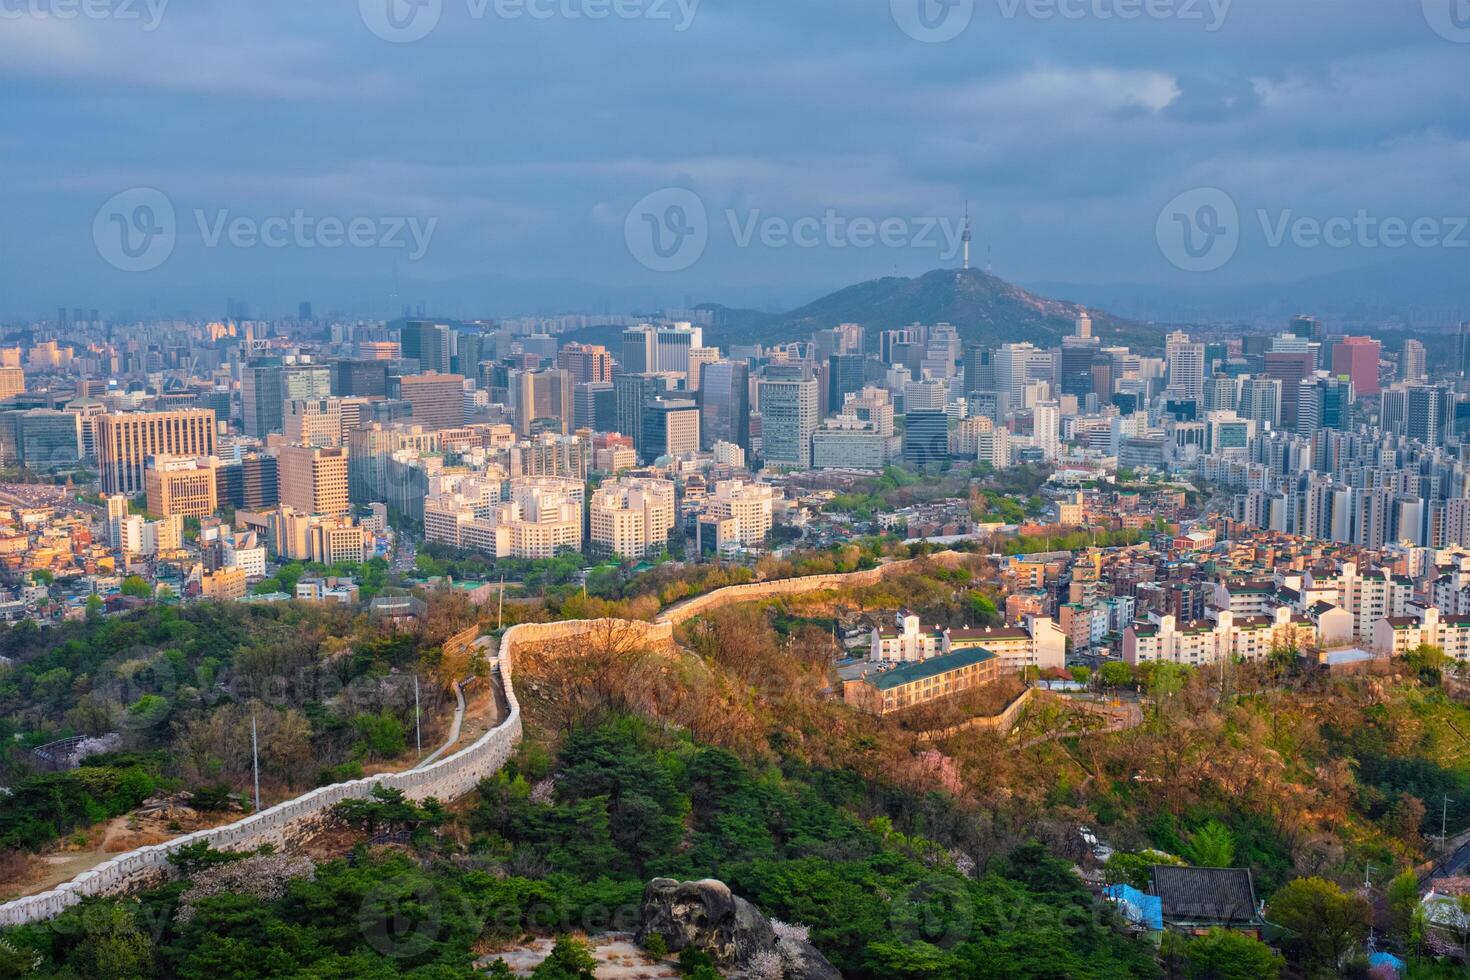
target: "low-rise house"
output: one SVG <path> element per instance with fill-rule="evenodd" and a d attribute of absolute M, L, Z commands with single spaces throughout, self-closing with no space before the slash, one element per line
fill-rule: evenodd
<path fill-rule="evenodd" d="M 1258 935 L 1264 923 L 1249 869 L 1214 868 L 1157 865 L 1152 868 L 1151 890 L 1159 899 L 1164 927 L 1191 933 L 1202 934 L 1213 928 L 1224 928 Z"/>

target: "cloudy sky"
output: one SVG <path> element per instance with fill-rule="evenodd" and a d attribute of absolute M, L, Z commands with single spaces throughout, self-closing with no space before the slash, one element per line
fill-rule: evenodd
<path fill-rule="evenodd" d="M 1015 281 L 1234 285 L 1280 281 L 1384 261 L 1466 262 L 1470 238 L 1470 0 L 310 0 L 0 0 L 0 315 L 133 303 L 164 311 L 243 295 L 268 308 L 286 295 L 363 310 L 437 280 L 481 283 L 487 307 L 584 303 L 587 283 L 617 298 L 639 288 L 672 297 L 781 304 L 874 276 L 959 264 L 954 236 L 967 198 L 975 221 L 974 260 Z M 540 294 L 505 287 L 516 280 L 540 282 Z"/>

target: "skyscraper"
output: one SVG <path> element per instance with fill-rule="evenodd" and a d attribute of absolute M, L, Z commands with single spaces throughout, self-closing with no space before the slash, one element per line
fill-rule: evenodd
<path fill-rule="evenodd" d="M 1301 381 L 1311 375 L 1314 369 L 1314 357 L 1310 351 L 1271 351 L 1264 355 L 1264 373 L 1266 377 L 1281 380 L 1280 418 L 1283 426 L 1294 427 L 1298 417 L 1298 407 Z"/>
<path fill-rule="evenodd" d="M 426 429 L 457 428 L 465 423 L 464 377 L 454 374 L 427 373 L 392 378 L 391 395 L 412 405 L 412 420 Z"/>
<path fill-rule="evenodd" d="M 762 456 L 767 462 L 800 467 L 810 467 L 811 436 L 818 424 L 818 381 L 799 365 L 772 365 L 767 368 L 767 376 L 759 382 L 759 397 L 762 420 Z"/>
<path fill-rule="evenodd" d="M 137 495 L 145 490 L 145 467 L 148 457 L 155 455 L 195 457 L 212 456 L 215 452 L 215 413 L 208 409 L 182 409 L 167 412 L 108 414 L 97 417 L 98 460 L 103 494 Z"/>
<path fill-rule="evenodd" d="M 1346 336 L 1340 339 L 1331 347 L 1331 370 L 1334 375 L 1345 375 L 1350 378 L 1357 396 L 1370 397 L 1379 395 L 1379 364 L 1381 353 L 1381 343 L 1369 337 Z"/>
<path fill-rule="evenodd" d="M 750 447 L 750 429 L 749 366 L 746 361 L 722 360 L 702 366 L 699 392 L 702 448 L 709 450 L 719 441 L 732 443 L 747 451 Z"/>
<path fill-rule="evenodd" d="M 906 413 L 902 450 L 904 462 L 914 466 L 922 466 L 948 458 L 948 417 L 944 410 L 925 409 L 911 410 Z"/>
<path fill-rule="evenodd" d="M 644 402 L 642 423 L 640 430 L 641 443 L 635 447 L 645 460 L 651 462 L 665 456 L 681 456 L 698 452 L 700 443 L 699 408 L 694 400 L 655 398 Z"/>
<path fill-rule="evenodd" d="M 624 330 L 622 337 L 621 366 L 623 374 L 646 374 L 656 372 L 658 359 L 657 340 L 653 327 L 647 323 Z"/>
<path fill-rule="evenodd" d="M 567 372 L 573 383 L 612 382 L 612 356 L 603 346 L 586 344 L 572 343 L 563 346 L 557 355 L 557 367 Z"/>
<path fill-rule="evenodd" d="M 243 428 L 246 435 L 262 439 L 270 433 L 280 431 L 282 424 L 282 411 L 285 398 L 283 386 L 283 362 L 278 358 L 263 358 L 250 361 L 241 368 L 241 391 Z"/>
<path fill-rule="evenodd" d="M 1427 378 L 1427 356 L 1423 345 L 1419 340 L 1408 339 L 1404 341 L 1401 356 L 1401 379 L 1409 381 L 1420 381 Z M 1459 375 L 1463 378 L 1470 377 L 1466 370 L 1467 362 L 1464 358 L 1469 352 L 1462 350 Z M 1462 345 L 1470 338 L 1463 330 L 1460 336 Z"/>
<path fill-rule="evenodd" d="M 342 397 L 384 398 L 387 393 L 388 363 L 382 360 L 356 359 L 341 359 L 332 363 L 332 395 Z"/>
<path fill-rule="evenodd" d="M 1167 335 L 1165 347 L 1166 352 L 1168 393 L 1172 397 L 1202 401 L 1205 373 L 1205 344 L 1192 342 L 1186 333 L 1178 331 Z"/>
<path fill-rule="evenodd" d="M 305 514 L 339 515 L 347 513 L 350 508 L 348 494 L 348 453 L 347 449 L 297 446 L 283 446 L 279 456 L 280 503 Z"/>
<path fill-rule="evenodd" d="M 831 354 L 828 359 L 828 403 L 830 411 L 837 412 L 843 405 L 847 395 L 861 390 L 864 385 L 864 374 L 865 360 L 861 354 Z"/>
<path fill-rule="evenodd" d="M 536 431 L 571 432 L 574 419 L 573 383 L 569 372 L 559 369 L 549 369 L 541 371 L 524 371 L 517 374 L 514 380 L 514 406 L 517 430 L 520 435 L 529 435 Z"/>
<path fill-rule="evenodd" d="M 410 320 L 404 322 L 399 331 L 402 357 L 416 361 L 420 372 L 436 371 L 442 374 L 451 373 L 451 350 L 450 329 L 448 325 L 424 320 Z"/>

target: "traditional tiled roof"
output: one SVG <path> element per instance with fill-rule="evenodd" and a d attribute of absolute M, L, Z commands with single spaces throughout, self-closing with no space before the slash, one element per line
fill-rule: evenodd
<path fill-rule="evenodd" d="M 1154 866 L 1153 871 L 1153 890 L 1160 899 L 1164 920 L 1240 924 L 1257 920 L 1257 906 L 1252 877 L 1248 869 Z"/>

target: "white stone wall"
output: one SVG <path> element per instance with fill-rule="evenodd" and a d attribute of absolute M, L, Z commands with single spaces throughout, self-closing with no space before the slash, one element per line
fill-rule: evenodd
<path fill-rule="evenodd" d="M 400 789 L 413 800 L 432 796 L 447 801 L 467 795 L 483 779 L 501 769 L 523 736 L 520 709 L 512 684 L 512 654 L 516 643 L 540 643 L 574 636 L 596 629 L 604 620 L 518 624 L 502 636 L 497 663 L 510 711 L 504 721 L 470 746 L 422 769 L 376 776 L 317 789 L 227 825 L 198 832 L 119 855 L 49 891 L 0 904 L 0 928 L 52 918 L 84 897 L 122 894 L 164 880 L 171 870 L 167 855 L 183 846 L 203 840 L 220 850 L 250 850 L 268 842 L 284 848 L 308 838 L 323 825 L 333 805 L 347 798 L 367 798 L 376 784 Z M 948 552 L 862 571 L 730 586 L 676 604 L 658 616 L 654 623 L 616 620 L 619 624 L 642 629 L 649 643 L 672 642 L 674 626 L 716 606 L 777 596 L 872 584 L 927 560 L 951 565 L 963 557 L 960 553 Z"/>

